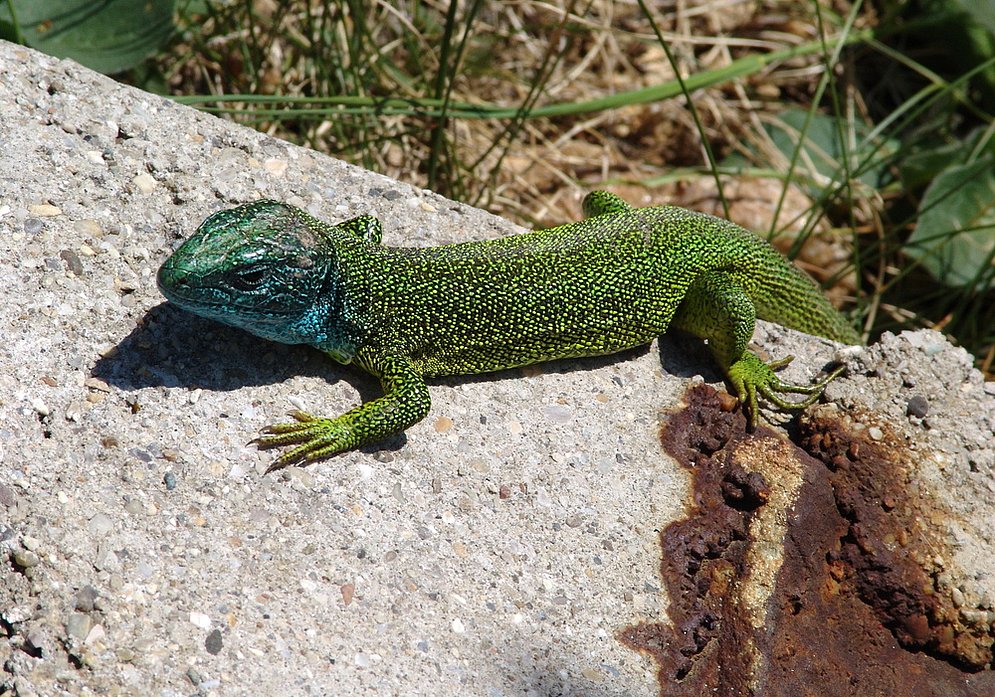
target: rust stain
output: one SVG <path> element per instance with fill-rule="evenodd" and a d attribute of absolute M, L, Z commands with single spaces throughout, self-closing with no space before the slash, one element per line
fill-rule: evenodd
<path fill-rule="evenodd" d="M 943 542 L 914 520 L 923 513 L 915 505 L 904 466 L 885 455 L 900 444 L 884 438 L 877 446 L 838 426 L 839 417 L 806 419 L 800 439 L 819 459 L 815 459 L 766 428 L 746 436 L 742 414 L 724 409 L 718 394 L 706 385 L 688 391 L 687 407 L 671 417 L 660 437 L 666 451 L 691 471 L 693 494 L 688 517 L 661 531 L 661 575 L 669 595 L 668 622 L 643 622 L 621 630 L 619 640 L 657 661 L 660 694 L 668 697 L 731 696 L 915 695 L 919 697 L 995 696 L 995 672 L 981 669 L 991 666 L 991 636 L 953 623 L 924 559 L 945 553 Z"/>
<path fill-rule="evenodd" d="M 909 461 L 908 444 L 885 424 L 875 423 L 879 433 L 876 439 L 869 436 L 867 428 L 854 428 L 854 421 L 816 412 L 802 421 L 802 445 L 826 465 L 828 478 L 833 490 L 836 510 L 847 529 L 830 558 L 835 567 L 851 576 L 845 579 L 905 649 L 922 651 L 971 672 L 993 667 L 995 634 L 984 622 L 969 623 L 939 579 L 944 571 L 944 558 L 951 559 L 956 555 L 946 534 L 946 524 L 955 517 L 923 489 Z"/>

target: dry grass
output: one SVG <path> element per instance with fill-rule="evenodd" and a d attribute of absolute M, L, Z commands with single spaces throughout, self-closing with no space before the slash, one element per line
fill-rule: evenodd
<path fill-rule="evenodd" d="M 676 167 L 707 167 L 701 134 L 682 98 L 576 116 L 523 120 L 510 143 L 505 135 L 509 120 L 450 120 L 447 129 L 448 151 L 461 188 L 437 180 L 436 187 L 526 224 L 553 224 L 578 217 L 581 194 L 602 182 L 633 183 L 663 178 Z M 535 85 L 542 86 L 534 104 L 583 101 L 672 80 L 674 72 L 639 4 L 632 0 L 547 1 L 485 2 L 473 22 L 451 95 L 452 101 L 517 106 L 528 103 Z M 444 18 L 448 2 L 423 3 L 420 15 L 413 10 L 416 4 L 378 1 L 360 19 L 323 2 L 295 3 L 256 0 L 252 22 L 236 30 L 223 26 L 226 14 L 204 25 L 214 54 L 192 53 L 170 67 L 176 93 L 322 95 L 330 80 L 321 73 L 363 73 L 354 65 L 316 66 L 315 42 L 337 41 L 346 47 L 361 20 L 378 55 L 366 55 L 366 73 L 376 79 L 355 87 L 357 95 L 421 97 L 438 69 L 437 31 L 430 25 Z M 654 16 L 683 76 L 727 65 L 738 56 L 801 44 L 819 36 L 810 3 L 786 0 L 680 0 L 653 4 Z M 783 109 L 785 101 L 807 103 L 823 70 L 820 56 L 785 62 L 747 80 L 695 92 L 694 98 L 706 136 L 719 157 L 736 150 L 779 157 L 760 128 L 765 114 Z M 415 115 L 349 118 L 364 122 L 344 130 L 340 119 L 253 122 L 261 130 L 307 144 L 422 187 L 430 184 L 427 166 L 431 145 L 425 135 L 436 122 Z M 680 186 L 627 187 L 640 200 L 669 200 L 683 204 Z M 253 66 L 246 58 L 245 45 L 258 47 L 259 62 Z M 336 54 L 350 58 L 345 48 Z"/>

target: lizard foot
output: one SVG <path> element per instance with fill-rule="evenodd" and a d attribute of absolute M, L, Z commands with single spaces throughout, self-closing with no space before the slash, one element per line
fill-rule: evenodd
<path fill-rule="evenodd" d="M 349 428 L 337 419 L 318 417 L 296 409 L 289 414 L 296 420 L 292 422 L 273 424 L 263 428 L 263 434 L 251 441 L 263 449 L 292 445 L 296 446 L 276 458 L 267 469 L 267 473 L 293 465 L 306 465 L 331 456 L 349 448 L 346 438 L 349 434 Z"/>
<path fill-rule="evenodd" d="M 767 400 L 781 409 L 803 409 L 815 403 L 823 392 L 827 384 L 840 375 L 845 367 L 840 365 L 823 379 L 810 385 L 801 385 L 782 381 L 774 372 L 790 363 L 795 357 L 791 356 L 769 363 L 765 363 L 753 353 L 745 353 L 742 358 L 735 362 L 728 370 L 728 377 L 740 401 L 747 413 L 748 425 L 751 431 L 756 428 L 759 416 L 757 393 L 761 395 Z M 806 398 L 800 401 L 789 401 L 780 394 L 806 394 Z"/>

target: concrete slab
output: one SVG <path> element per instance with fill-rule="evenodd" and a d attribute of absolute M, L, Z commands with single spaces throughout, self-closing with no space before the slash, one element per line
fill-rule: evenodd
<path fill-rule="evenodd" d="M 619 640 L 626 627 L 667 620 L 658 532 L 694 511 L 688 472 L 661 449 L 661 418 L 679 408 L 687 386 L 706 379 L 724 390 L 700 343 L 668 337 L 648 351 L 547 365 L 485 377 L 433 381 L 433 413 L 401 439 L 309 467 L 263 476 L 271 457 L 247 444 L 262 427 L 296 406 L 333 416 L 376 392 L 376 384 L 309 349 L 272 344 L 181 312 L 163 301 L 155 286 L 155 270 L 175 245 L 213 211 L 260 197 L 283 199 L 331 221 L 371 212 L 384 219 L 386 244 L 422 245 L 514 233 L 518 228 L 488 214 L 124 86 L 76 65 L 0 41 L 0 327 L 0 664 L 0 686 L 17 695 L 345 694 L 452 695 L 647 695 L 659 693 L 657 663 Z M 956 486 L 932 479 L 940 496 L 974 526 L 959 538 L 972 556 L 950 586 L 987 624 L 995 620 L 995 578 L 976 574 L 990 548 L 993 515 L 995 391 L 942 336 L 926 333 L 891 339 L 883 349 L 853 349 L 844 356 L 855 372 L 828 393 L 842 408 L 884 413 L 924 444 L 941 429 L 940 447 Z M 786 377 L 806 381 L 835 356 L 832 344 L 764 325 L 761 342 L 772 355 L 799 355 Z M 912 391 L 933 402 L 927 418 L 909 417 L 905 407 Z M 975 585 L 962 589 L 969 568 Z"/>

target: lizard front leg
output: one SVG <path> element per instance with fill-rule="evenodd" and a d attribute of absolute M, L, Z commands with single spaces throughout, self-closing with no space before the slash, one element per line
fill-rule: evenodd
<path fill-rule="evenodd" d="M 357 363 L 380 379 L 385 395 L 362 404 L 335 418 L 318 417 L 302 411 L 291 412 L 295 422 L 275 424 L 265 427 L 262 435 L 253 441 L 264 449 L 292 445 L 297 446 L 277 457 L 266 472 L 297 464 L 305 465 L 366 444 L 378 441 L 401 432 L 422 419 L 428 414 L 431 405 L 429 391 L 423 377 L 407 357 L 387 352 L 362 350 L 356 355 Z"/>
<path fill-rule="evenodd" d="M 822 393 L 827 383 L 839 375 L 843 368 L 839 368 L 820 381 L 810 385 L 801 385 L 782 381 L 774 372 L 793 360 L 791 356 L 769 363 L 763 361 L 747 347 L 755 329 L 756 311 L 753 302 L 741 286 L 724 271 L 711 271 L 702 274 L 690 285 L 673 321 L 672 326 L 708 340 L 710 350 L 724 372 L 746 412 L 750 430 L 755 429 L 758 422 L 758 393 L 781 409 L 802 409 L 814 403 Z M 805 399 L 793 402 L 779 396 L 786 393 L 807 395 Z"/>

